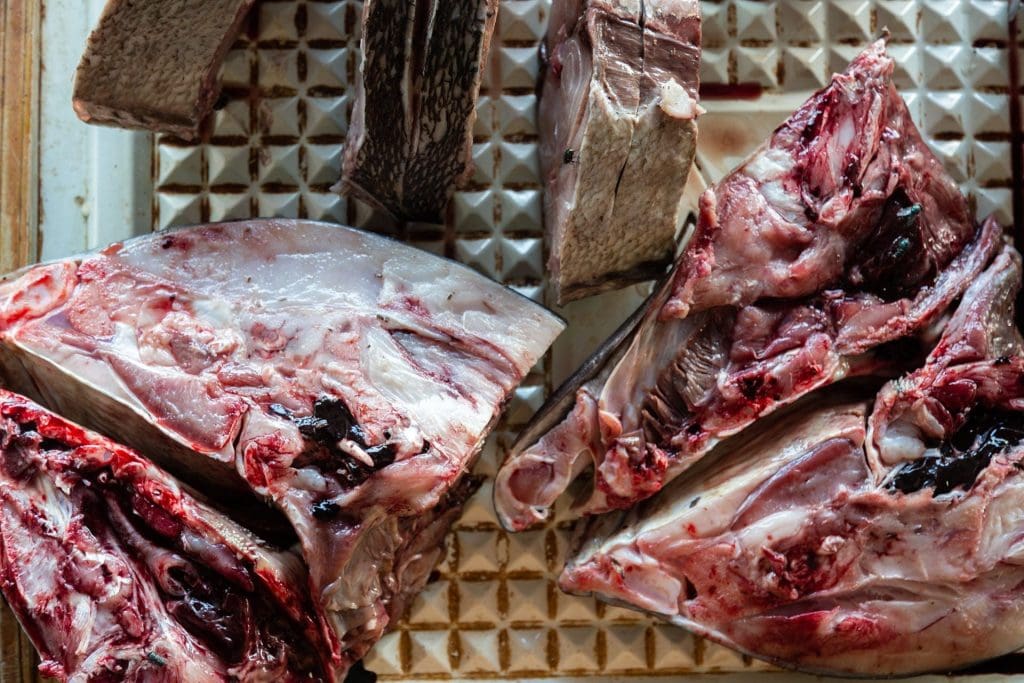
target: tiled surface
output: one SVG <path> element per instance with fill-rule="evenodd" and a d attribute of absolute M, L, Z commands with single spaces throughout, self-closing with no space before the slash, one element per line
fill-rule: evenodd
<path fill-rule="evenodd" d="M 716 83 L 756 83 L 772 93 L 804 94 L 822 85 L 885 26 L 891 32 L 898 82 L 927 138 L 975 201 L 980 215 L 995 211 L 1006 222 L 1010 218 L 1009 144 L 1006 89 L 1005 6 L 1003 0 L 722 0 L 704 2 L 704 81 Z M 190 146 L 159 139 L 154 157 L 154 227 L 252 216 L 302 216 L 380 228 L 382 220 L 328 191 L 338 174 L 357 62 L 359 1 L 332 1 L 266 0 L 225 65 L 226 99 L 202 145 Z M 514 536 L 499 531 L 490 506 L 490 486 L 485 484 L 456 528 L 438 579 L 415 601 L 405 621 L 376 648 L 366 664 L 385 678 L 430 678 L 731 671 L 768 668 L 635 613 L 560 594 L 554 582 L 570 533 L 564 523 Z M 473 152 L 476 170 L 469 186 L 455 195 L 448 225 L 407 227 L 400 236 L 430 251 L 456 258 L 540 301 L 545 298 L 533 87 L 539 67 L 536 49 L 550 0 L 502 0 L 492 59 L 478 111 Z M 487 448 L 478 470 L 489 475 L 515 432 L 541 404 L 550 381 L 541 368 L 518 391 L 504 423 Z M 767 107 L 755 101 L 748 104 L 753 113 Z M 712 112 L 726 104 L 705 102 Z"/>

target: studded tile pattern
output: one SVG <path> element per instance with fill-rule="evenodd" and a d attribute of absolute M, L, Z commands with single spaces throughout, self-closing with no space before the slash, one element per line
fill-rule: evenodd
<path fill-rule="evenodd" d="M 737 106 L 735 101 L 705 101 L 723 136 L 734 113 L 762 112 L 769 127 L 849 60 L 885 27 L 897 62 L 897 82 L 930 143 L 970 195 L 980 216 L 994 211 L 1006 222 L 1011 215 L 1004 0 L 706 0 L 703 4 L 705 45 L 702 76 L 706 83 L 761 87 L 769 97 Z M 154 165 L 153 227 L 262 215 L 310 217 L 384 230 L 387 223 L 370 211 L 328 191 L 338 176 L 358 60 L 360 0 L 263 0 L 224 66 L 225 96 L 198 145 L 165 138 L 157 139 Z M 634 612 L 559 593 L 554 581 L 572 534 L 562 520 L 542 529 L 511 536 L 499 530 L 490 505 L 491 485 L 484 484 L 450 537 L 448 553 L 434 580 L 413 603 L 405 619 L 374 649 L 366 664 L 384 679 L 606 675 L 758 670 L 770 668 Z M 537 49 L 551 0 L 502 0 L 497 30 L 479 104 L 473 151 L 476 170 L 468 186 L 456 194 L 445 226 L 408 226 L 399 236 L 427 250 L 459 260 L 539 301 L 546 300 L 534 88 L 539 68 Z M 478 472 L 490 476 L 514 436 L 543 401 L 552 381 L 543 362 L 516 393 L 505 420 L 482 454 Z M 713 175 L 745 149 L 701 137 L 705 170 Z"/>

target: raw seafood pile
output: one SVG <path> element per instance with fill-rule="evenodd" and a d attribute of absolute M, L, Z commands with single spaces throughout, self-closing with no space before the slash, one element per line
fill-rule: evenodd
<path fill-rule="evenodd" d="M 696 0 L 554 0 L 545 46 L 548 61 L 539 105 L 540 159 L 545 182 L 544 221 L 551 250 L 549 268 L 559 303 L 661 276 L 673 259 L 680 222 L 680 202 L 696 149 L 701 28 L 699 4 Z"/>
<path fill-rule="evenodd" d="M 697 225 L 672 274 L 608 345 L 554 396 L 515 445 L 495 484 L 495 501 L 502 524 L 515 531 L 547 518 L 557 497 L 585 471 L 576 509 L 585 515 L 627 509 L 584 521 L 560 583 L 564 589 L 644 609 L 744 652 L 800 669 L 851 674 L 901 674 L 958 667 L 1021 647 L 1019 546 L 1024 394 L 1021 338 L 1013 326 L 1012 303 L 1020 285 L 1020 258 L 993 219 L 974 225 L 964 198 L 921 138 L 892 82 L 893 63 L 879 40 L 775 130 L 768 141 L 702 197 Z"/>
<path fill-rule="evenodd" d="M 426 580 L 440 554 L 442 537 L 475 483 L 464 475 L 513 390 L 563 327 L 560 321 L 533 303 L 461 266 L 386 239 L 340 226 L 293 220 L 254 220 L 159 233 L 110 246 L 101 252 L 32 267 L 0 287 L 0 366 L 5 385 L 141 451 L 230 511 L 243 525 L 296 538 L 309 571 L 310 600 L 328 624 L 333 666 L 338 675 L 364 654 Z M 283 523 L 260 499 L 270 502 L 288 521 Z"/>
<path fill-rule="evenodd" d="M 73 99 L 74 111 L 83 121 L 165 132 L 187 139 L 197 136 L 202 121 L 212 110 L 220 94 L 220 67 L 255 0 L 148 0 L 144 3 L 125 0 L 108 0 L 98 23 L 90 37 L 75 76 Z"/>
<path fill-rule="evenodd" d="M 649 302 L 636 330 L 600 372 L 575 391 L 575 403 L 562 422 L 534 439 L 529 430 L 499 473 L 494 495 L 500 519 L 507 528 L 520 529 L 547 517 L 552 503 L 583 470 L 593 464 L 593 490 L 581 510 L 590 514 L 625 507 L 652 494 L 706 454 L 719 440 L 737 432 L 764 415 L 813 390 L 854 375 L 881 373 L 908 350 L 893 343 L 924 330 L 944 313 L 985 266 L 999 246 L 1000 228 L 991 221 L 977 230 L 969 218 L 966 201 L 921 138 L 891 80 L 894 64 L 878 41 L 806 103 L 739 167 L 701 197 L 698 224 L 671 278 Z M 565 411 L 568 396 L 551 410 Z"/>
<path fill-rule="evenodd" d="M 445 207 L 456 185 L 466 180 L 472 170 L 472 135 L 476 112 L 475 108 L 497 14 L 498 0 L 365 0 L 362 15 L 360 71 L 351 123 L 345 147 L 342 178 L 335 189 L 363 200 L 401 220 L 443 223 Z"/>

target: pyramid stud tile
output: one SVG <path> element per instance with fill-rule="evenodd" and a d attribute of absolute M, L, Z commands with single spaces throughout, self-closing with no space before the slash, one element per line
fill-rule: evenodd
<path fill-rule="evenodd" d="M 297 64 L 297 51 L 284 49 L 258 49 L 258 78 L 260 87 L 265 91 L 272 90 L 281 90 L 294 93 L 296 86 L 299 82 Z"/>
<path fill-rule="evenodd" d="M 736 0 L 736 14 L 737 38 L 741 41 L 771 41 L 776 39 L 776 8 L 777 2 L 762 0 Z"/>
<path fill-rule="evenodd" d="M 539 184 L 539 164 L 536 144 L 504 142 L 502 145 L 501 160 L 499 171 L 502 184 Z"/>
<path fill-rule="evenodd" d="M 346 222 L 347 212 L 346 199 L 332 192 L 315 192 L 311 191 L 303 194 L 303 198 L 308 218 L 315 220 L 323 220 L 340 223 Z"/>
<path fill-rule="evenodd" d="M 161 192 L 159 196 L 158 204 L 159 218 L 158 226 L 160 229 L 173 226 L 192 225 L 201 222 L 201 196 L 196 194 L 184 194 Z"/>
<path fill-rule="evenodd" d="M 564 672 L 592 672 L 598 669 L 596 654 L 598 629 L 591 626 L 580 626 L 578 627 L 563 627 L 559 633 L 559 649 L 558 670 Z"/>
<path fill-rule="evenodd" d="M 401 631 L 394 631 L 385 635 L 370 651 L 364 660 L 364 664 L 367 669 L 381 675 L 393 675 L 402 673 L 400 640 L 402 636 Z"/>
<path fill-rule="evenodd" d="M 409 631 L 410 645 L 410 673 L 414 675 L 427 674 L 449 673 L 451 669 L 449 654 L 449 638 L 450 634 L 448 630 L 440 630 L 436 631 Z"/>
<path fill-rule="evenodd" d="M 923 122 L 926 133 L 932 136 L 957 133 L 963 130 L 964 125 L 963 114 L 963 107 L 966 99 L 961 91 L 949 91 L 947 92 L 931 92 L 926 95 L 924 101 Z"/>
<path fill-rule="evenodd" d="M 877 26 L 879 30 L 888 28 L 893 42 L 906 41 L 915 41 L 917 17 L 920 11 L 919 2 L 912 0 L 877 0 L 876 7 Z"/>
<path fill-rule="evenodd" d="M 493 221 L 494 200 L 493 193 L 484 191 L 476 192 L 456 192 L 454 198 L 454 213 L 456 230 L 464 233 L 473 232 L 490 232 Z"/>
<path fill-rule="evenodd" d="M 975 192 L 978 216 L 983 217 L 994 214 L 1003 225 L 1009 225 L 1013 222 L 1010 210 L 1012 203 L 1010 188 L 978 188 Z"/>
<path fill-rule="evenodd" d="M 510 656 L 509 668 L 510 672 L 539 672 L 548 670 L 547 649 L 547 631 L 543 629 L 508 629 L 509 652 Z"/>
<path fill-rule="evenodd" d="M 702 53 L 700 71 L 700 78 L 702 83 L 712 83 L 725 84 L 729 83 L 729 50 L 706 50 Z"/>
<path fill-rule="evenodd" d="M 778 46 L 764 47 L 751 47 L 741 46 L 736 49 L 737 77 L 740 83 L 750 82 L 757 83 L 769 89 L 777 87 L 777 68 L 779 56 L 779 50 Z"/>
<path fill-rule="evenodd" d="M 299 216 L 300 202 L 300 193 L 296 192 L 275 193 L 261 192 L 258 199 L 259 210 L 259 215 L 263 217 L 272 217 L 295 218 Z"/>
<path fill-rule="evenodd" d="M 783 49 L 783 66 L 785 77 L 785 86 L 787 90 L 815 90 L 824 86 L 826 82 L 826 76 L 824 66 L 826 51 L 822 46 L 806 47 L 800 47 L 788 46 Z"/>
<path fill-rule="evenodd" d="M 964 85 L 964 68 L 969 65 L 971 57 L 962 45 L 927 45 L 924 50 L 923 57 L 924 72 L 929 74 L 927 85 L 931 90 L 942 89 L 962 89 Z"/>
<path fill-rule="evenodd" d="M 456 532 L 459 550 L 458 571 L 462 573 L 477 572 L 496 572 L 499 567 L 499 559 L 497 549 L 496 537 L 493 533 L 486 531 L 475 531 L 461 530 Z"/>
<path fill-rule="evenodd" d="M 523 296 L 543 305 L 546 299 L 546 288 L 543 284 L 529 285 L 515 284 L 509 286 L 515 291 Z"/>
<path fill-rule="evenodd" d="M 1007 115 L 1009 103 L 1008 95 L 997 93 L 972 92 L 969 97 L 966 107 L 965 132 L 974 136 L 998 133 L 1005 134 L 1009 133 L 1009 120 Z"/>
<path fill-rule="evenodd" d="M 501 76 L 503 88 L 534 88 L 536 83 L 539 71 L 538 51 L 536 47 L 510 47 L 502 46 L 499 50 Z"/>
<path fill-rule="evenodd" d="M 241 193 L 212 193 L 209 197 L 209 221 L 223 221 L 249 218 L 251 214 L 250 194 L 246 192 Z"/>
<path fill-rule="evenodd" d="M 974 174 L 977 182 L 982 185 L 995 183 L 1010 184 L 1012 177 L 1012 172 L 1010 167 L 1011 151 L 1009 142 L 1001 141 L 976 141 L 971 148 L 974 161 Z"/>
<path fill-rule="evenodd" d="M 820 42 L 824 37 L 825 3 L 821 0 L 779 0 L 779 19 L 780 36 L 783 40 L 802 44 Z"/>
<path fill-rule="evenodd" d="M 903 89 L 917 88 L 922 80 L 921 76 L 922 72 L 920 50 L 916 44 L 891 44 L 888 48 L 888 52 L 895 62 L 893 78 L 894 82 L 898 88 Z"/>
<path fill-rule="evenodd" d="M 326 144 L 322 145 L 312 144 L 305 144 L 306 182 L 311 185 L 318 184 L 327 184 L 335 182 L 341 174 L 341 148 L 335 144 Z"/>
<path fill-rule="evenodd" d="M 525 95 L 508 95 L 503 97 L 498 104 L 500 128 L 503 135 L 507 136 L 514 135 L 537 135 L 535 111 L 537 104 L 536 96 L 532 94 Z"/>
<path fill-rule="evenodd" d="M 973 0 L 967 3 L 969 38 L 972 42 L 979 40 L 1005 40 L 1007 36 L 1007 3 L 1003 0 Z"/>
<path fill-rule="evenodd" d="M 606 657 L 605 668 L 609 671 L 626 671 L 646 668 L 645 639 L 647 625 L 612 625 L 605 628 L 606 638 Z"/>
<path fill-rule="evenodd" d="M 306 137 L 325 136 L 344 136 L 347 132 L 347 119 L 346 108 L 348 100 L 348 95 L 340 97 L 306 97 L 306 120 L 305 133 Z"/>
<path fill-rule="evenodd" d="M 506 418 L 508 423 L 514 425 L 525 425 L 543 404 L 545 391 L 543 386 L 520 386 L 515 392 Z M 506 269 L 504 273 L 505 277 L 510 277 L 507 269 L 508 263 L 506 259 L 505 263 Z"/>
<path fill-rule="evenodd" d="M 483 239 L 473 239 L 461 240 L 457 242 L 455 256 L 458 261 L 467 265 L 490 277 L 495 277 L 496 265 L 496 257 L 495 240 L 488 238 Z"/>
<path fill-rule="evenodd" d="M 459 586 L 459 624 L 489 624 L 494 622 L 498 616 L 498 581 L 462 581 Z"/>
<path fill-rule="evenodd" d="M 409 609 L 407 619 L 410 624 L 439 623 L 446 623 L 449 619 L 449 607 L 448 602 L 449 584 L 447 580 L 440 579 L 426 585 L 423 589 L 414 599 Z"/>
<path fill-rule="evenodd" d="M 297 185 L 301 178 L 299 170 L 299 144 L 291 145 L 269 145 L 260 151 L 258 157 L 259 161 L 258 166 L 259 170 L 258 175 L 259 182 L 265 184 L 270 183 L 290 185 Z"/>
<path fill-rule="evenodd" d="M 259 10 L 258 41 L 284 41 L 295 40 L 297 36 L 297 31 L 295 19 L 297 3 L 293 1 L 277 2 L 263 0 L 258 6 Z"/>
<path fill-rule="evenodd" d="M 1008 80 L 1007 70 L 1009 57 L 1006 49 L 994 47 L 976 47 L 969 49 L 968 64 L 966 68 L 967 74 L 967 80 L 975 89 L 986 88 L 1006 87 Z"/>
<path fill-rule="evenodd" d="M 871 11 L 873 3 L 868 0 L 830 0 L 828 4 L 826 33 L 833 42 L 846 41 L 866 42 L 872 38 L 871 31 Z"/>
<path fill-rule="evenodd" d="M 740 654 L 732 650 L 707 640 L 704 640 L 704 650 L 702 662 L 702 668 L 709 671 L 740 671 L 746 668 L 746 663 Z"/>
<path fill-rule="evenodd" d="M 968 153 L 974 147 L 967 139 L 958 139 L 954 140 L 929 140 L 930 146 L 942 163 L 943 167 L 949 171 L 953 179 L 958 183 L 965 183 L 968 179 L 967 164 Z"/>
<path fill-rule="evenodd" d="M 648 619 L 638 611 L 612 605 L 607 605 L 605 611 L 604 617 L 605 621 L 624 622 L 636 622 Z"/>
<path fill-rule="evenodd" d="M 247 88 L 250 84 L 250 75 L 252 63 L 252 54 L 249 49 L 236 47 L 228 52 L 221 70 L 222 85 L 226 87 Z"/>
<path fill-rule="evenodd" d="M 162 186 L 173 185 L 197 186 L 202 184 L 202 148 L 197 146 L 189 146 L 177 147 L 161 144 L 159 156 L 159 165 L 158 184 Z"/>
<path fill-rule="evenodd" d="M 927 0 L 920 3 L 922 11 L 920 29 L 921 35 L 926 37 L 929 42 L 936 43 L 948 43 L 959 42 L 963 37 L 963 28 L 965 24 L 964 7 L 967 3 L 962 0 Z"/>
<path fill-rule="evenodd" d="M 346 7 L 344 2 L 306 2 L 307 21 L 304 38 L 308 41 L 343 41 L 349 38 L 345 30 L 345 17 Z"/>
<path fill-rule="evenodd" d="M 472 148 L 474 170 L 470 181 L 474 184 L 487 185 L 493 182 L 496 170 L 496 151 L 500 146 L 497 141 L 487 140 L 485 142 L 475 143 Z"/>
<path fill-rule="evenodd" d="M 547 3 L 540 0 L 503 0 L 500 4 L 497 33 L 503 41 L 525 41 L 536 40 L 542 36 L 544 28 L 544 18 L 547 13 Z"/>
<path fill-rule="evenodd" d="M 486 441 L 482 449 L 477 463 L 473 469 L 474 473 L 481 476 L 493 476 L 497 471 L 497 464 L 500 452 L 503 454 L 516 435 L 503 431 L 496 431 Z M 493 518 L 493 514 L 488 517 L 488 521 Z"/>
<path fill-rule="evenodd" d="M 475 137 L 489 137 L 493 131 L 493 121 L 495 102 L 492 98 L 485 94 L 481 94 L 478 98 L 476 108 L 476 116 L 473 133 Z"/>
<path fill-rule="evenodd" d="M 597 620 L 596 601 L 592 597 L 574 596 L 561 593 L 557 595 L 556 617 L 559 622 L 591 622 Z"/>
<path fill-rule="evenodd" d="M 465 673 L 497 673 L 500 669 L 498 631 L 493 629 L 481 631 L 460 631 L 459 636 L 461 651 L 459 670 Z"/>
<path fill-rule="evenodd" d="M 528 189 L 518 190 L 504 189 L 499 192 L 502 210 L 499 225 L 502 232 L 517 231 L 523 231 L 532 226 L 539 225 L 541 220 L 541 191 L 537 189 Z"/>
<path fill-rule="evenodd" d="M 307 71 L 305 84 L 307 88 L 325 87 L 332 88 L 345 88 L 347 84 L 347 68 L 348 48 L 318 49 L 309 48 L 306 52 Z"/>
<path fill-rule="evenodd" d="M 695 644 L 694 638 L 689 632 L 671 625 L 663 624 L 652 625 L 654 646 L 654 668 L 661 670 L 691 670 L 695 668 L 694 648 Z"/>
<path fill-rule="evenodd" d="M 722 48 L 728 45 L 730 41 L 728 25 L 728 9 L 730 2 L 702 2 L 702 46 L 705 51 L 716 48 Z"/>
<path fill-rule="evenodd" d="M 921 127 L 923 104 L 924 98 L 920 96 L 918 90 L 908 89 L 901 89 L 900 94 L 907 106 L 912 118 L 917 125 Z"/>
<path fill-rule="evenodd" d="M 298 109 L 299 97 L 285 97 L 283 98 L 266 98 L 261 101 L 257 109 L 259 131 L 265 135 L 278 136 L 297 136 L 299 132 Z"/>
<path fill-rule="evenodd" d="M 511 239 L 507 238 L 501 241 L 502 267 L 502 275 L 507 280 L 538 280 L 542 278 L 544 271 L 542 238 L 522 239 Z"/>
<path fill-rule="evenodd" d="M 465 505 L 459 522 L 467 526 L 496 523 L 492 501 L 493 483 L 489 480 L 482 483 L 478 492 L 471 497 Z M 479 465 L 473 470 L 479 475 L 486 476 Z"/>
<path fill-rule="evenodd" d="M 509 607 L 507 617 L 509 621 L 541 621 L 546 619 L 548 614 L 548 581 L 543 579 L 515 580 L 509 579 L 507 583 Z"/>
<path fill-rule="evenodd" d="M 545 558 L 545 540 L 547 532 L 543 530 L 535 530 L 508 535 L 508 554 L 507 571 L 535 571 L 542 572 L 547 569 Z"/>
<path fill-rule="evenodd" d="M 213 113 L 213 122 L 212 133 L 213 137 L 237 137 L 248 136 L 250 132 L 250 110 L 249 101 L 242 99 L 230 99 L 223 108 Z"/>

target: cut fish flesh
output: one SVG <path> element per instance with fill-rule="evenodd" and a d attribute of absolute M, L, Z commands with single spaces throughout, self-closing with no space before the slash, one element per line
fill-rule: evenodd
<path fill-rule="evenodd" d="M 498 0 L 365 0 L 363 4 L 360 71 L 356 86 L 356 98 L 344 154 L 342 177 L 334 190 L 359 198 L 401 220 L 441 223 L 451 194 L 472 172 L 472 133 L 476 115 L 475 108 L 497 14 Z"/>
<path fill-rule="evenodd" d="M 615 513 L 586 524 L 584 544 L 559 579 L 564 589 L 639 608 L 749 654 L 802 670 L 859 675 L 896 675 L 948 670 L 1014 651 L 1024 645 L 1024 604 L 1019 589 L 1024 577 L 1024 358 L 1019 334 L 1013 328 L 1013 300 L 1021 284 L 1020 257 L 1008 246 L 968 291 L 925 367 L 887 385 L 879 394 L 868 419 L 868 401 L 813 396 L 723 444 L 719 458 L 710 457 L 631 513 Z"/>
<path fill-rule="evenodd" d="M 593 490 L 578 508 L 585 514 L 626 507 L 648 496 L 700 459 L 722 438 L 738 432 L 762 416 L 815 389 L 850 376 L 893 372 L 893 361 L 913 355 L 913 349 L 893 345 L 934 325 L 996 254 L 1002 230 L 991 220 L 977 230 L 968 218 L 966 201 L 923 142 L 891 81 L 893 65 L 880 42 L 872 46 L 781 126 L 763 147 L 702 196 L 698 225 L 671 278 L 649 302 L 635 329 L 599 373 L 560 395 L 562 400 L 543 409 L 539 419 L 547 428 L 527 430 L 498 474 L 494 500 L 505 527 L 518 530 L 546 518 L 555 499 L 592 463 L 594 474 Z M 565 399 L 574 390 L 575 404 Z"/>
<path fill-rule="evenodd" d="M 41 673 L 63 681 L 283 681 L 328 680 L 331 674 L 329 633 L 321 612 L 310 599 L 308 578 L 298 554 L 276 551 L 181 488 L 174 479 L 135 452 L 74 425 L 19 396 L 0 389 L 0 588 L 42 657 Z"/>
<path fill-rule="evenodd" d="M 446 527 L 471 489 L 463 477 L 511 393 L 561 330 L 563 323 L 537 305 L 464 267 L 392 241 L 349 228 L 306 221 L 258 220 L 196 227 L 137 238 L 92 254 L 29 268 L 0 287 L 0 365 L 5 383 L 66 415 L 158 458 L 170 471 L 224 502 L 239 502 L 254 492 L 283 512 L 299 537 L 318 605 L 323 608 L 339 640 L 342 667 L 360 658 L 387 627 L 392 606 L 427 579 Z M 253 526 L 270 513 L 235 511 Z"/>
<path fill-rule="evenodd" d="M 661 276 L 673 258 L 681 221 L 680 204 L 696 148 L 701 33 L 700 4 L 694 0 L 554 0 L 545 47 L 548 62 L 539 105 L 540 159 L 546 185 L 544 215 L 551 248 L 549 267 L 559 303 Z"/>

